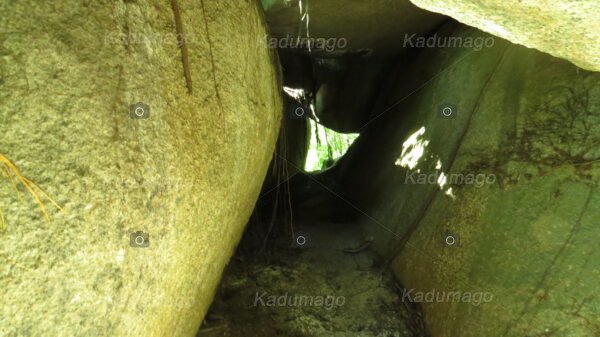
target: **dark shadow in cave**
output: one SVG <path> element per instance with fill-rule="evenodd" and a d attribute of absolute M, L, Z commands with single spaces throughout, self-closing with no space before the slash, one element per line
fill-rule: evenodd
<path fill-rule="evenodd" d="M 197 336 L 388 336 L 419 337 L 428 336 L 420 307 L 403 295 L 404 289 L 394 278 L 385 262 L 386 258 L 372 249 L 373 239 L 358 219 L 370 216 L 354 205 L 339 184 L 340 164 L 344 157 L 334 160 L 326 158 L 323 170 L 307 173 L 304 168 L 311 130 L 307 128 L 308 119 L 284 118 L 277 147 L 256 207 L 234 256 L 226 270 L 215 299 Z M 294 107 L 297 102 L 287 98 L 287 107 Z"/>

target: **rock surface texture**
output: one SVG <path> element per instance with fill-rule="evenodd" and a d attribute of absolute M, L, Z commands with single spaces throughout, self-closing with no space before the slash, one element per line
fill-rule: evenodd
<path fill-rule="evenodd" d="M 253 42 L 265 35 L 265 24 L 255 1 L 198 1 L 178 0 L 178 10 L 168 1 L 120 2 L 63 0 L 65 1 L 0 1 L 0 152 L 10 158 L 27 178 L 31 179 L 66 209 L 63 215 L 47 205 L 51 220 L 45 221 L 38 207 L 19 184 L 21 199 L 4 175 L 0 175 L 0 201 L 7 225 L 0 232 L 0 336 L 162 336 L 193 337 L 210 303 L 224 267 L 228 261 L 253 208 L 275 145 L 282 109 L 279 77 L 271 49 L 256 48 Z M 141 101 L 150 108 L 148 119 L 131 119 L 130 105 Z M 149 247 L 133 248 L 130 233 L 139 230 L 149 234 Z M 178 26 L 183 28 L 188 61 L 182 62 L 182 48 L 177 43 Z M 181 19 L 181 25 L 175 24 L 176 13 Z"/>
<path fill-rule="evenodd" d="M 600 71 L 600 7 L 597 0 L 532 0 L 516 1 L 494 0 L 410 0 L 416 5 L 427 10 L 448 15 L 463 23 L 480 29 L 518 44 L 533 48 L 570 61 L 582 68 L 596 71 Z"/>
<path fill-rule="evenodd" d="M 496 38 L 493 47 L 475 51 L 471 48 L 425 48 L 420 58 L 408 68 L 402 65 L 390 78 L 370 124 L 353 145 L 340 165 L 344 178 L 342 195 L 364 213 L 363 222 L 371 229 L 379 250 L 395 257 L 391 266 L 408 293 L 402 299 L 421 303 L 431 336 L 492 337 L 551 336 L 586 337 L 598 336 L 600 311 L 598 280 L 600 276 L 600 254 L 596 242 L 600 234 L 600 191 L 597 186 L 600 175 L 600 74 L 582 70 L 563 60 Z M 450 23 L 438 32 L 438 37 L 485 38 L 491 37 L 475 29 Z M 444 108 L 451 108 L 451 116 L 443 117 Z"/>

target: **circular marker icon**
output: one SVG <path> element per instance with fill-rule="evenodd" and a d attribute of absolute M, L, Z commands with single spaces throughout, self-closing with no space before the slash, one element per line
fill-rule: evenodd
<path fill-rule="evenodd" d="M 149 238 L 149 234 L 142 231 L 136 231 L 131 233 L 130 234 L 130 243 L 131 247 L 138 248 L 145 247 L 149 247 L 150 242 Z"/>
<path fill-rule="evenodd" d="M 449 247 L 456 247 L 458 246 L 460 242 L 460 238 L 457 234 L 447 230 L 443 237 L 443 242 L 444 246 Z"/>
<path fill-rule="evenodd" d="M 150 106 L 142 102 L 139 102 L 134 104 L 130 105 L 130 118 L 135 119 L 145 119 L 149 117 L 150 113 Z"/>
<path fill-rule="evenodd" d="M 291 102 L 287 110 L 288 117 L 292 119 L 303 119 L 308 117 L 309 109 L 309 107 L 299 102 Z"/>
<path fill-rule="evenodd" d="M 137 107 L 135 110 L 135 115 L 139 117 L 143 117 L 145 113 L 144 109 L 141 107 Z"/>
<path fill-rule="evenodd" d="M 456 105 L 452 104 L 446 104 L 448 103 L 438 106 L 438 108 L 437 113 L 439 118 L 446 119 L 451 119 L 456 118 L 457 114 L 457 109 Z"/>
<path fill-rule="evenodd" d="M 302 235 L 298 235 L 296 238 L 296 242 L 299 246 L 303 246 L 306 242 L 306 238 Z"/>
<path fill-rule="evenodd" d="M 310 233 L 303 231 L 296 231 L 296 232 L 292 234 L 291 247 L 294 248 L 303 248 L 301 249 L 310 248 L 311 246 L 311 238 Z"/>
<path fill-rule="evenodd" d="M 444 107 L 442 110 L 442 114 L 447 117 L 451 116 L 453 111 L 452 112 L 452 108 L 448 107 Z"/>

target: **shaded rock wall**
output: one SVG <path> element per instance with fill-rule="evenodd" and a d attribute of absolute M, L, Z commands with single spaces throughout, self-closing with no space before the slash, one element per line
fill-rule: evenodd
<path fill-rule="evenodd" d="M 25 176 L 34 181 L 67 210 L 66 214 L 51 212 L 52 218 L 47 223 L 25 190 L 20 199 L 3 175 L 0 181 L 0 201 L 8 224 L 0 234 L 0 336 L 193 336 L 212 298 L 213 292 L 253 207 L 274 148 L 282 107 L 276 62 L 270 50 L 253 46 L 255 40 L 265 35 L 264 23 L 255 1 L 178 1 L 187 45 L 192 92 L 186 85 L 181 50 L 177 44 L 174 11 L 168 1 L 133 2 L 77 1 L 57 1 L 0 2 L 0 152 L 13 160 Z M 149 248 L 131 248 L 129 234 L 137 229 L 149 233 Z M 130 119 L 129 104 L 142 101 L 150 107 L 149 119 Z"/>
<path fill-rule="evenodd" d="M 370 111 L 374 104 L 383 81 L 395 62 L 390 60 L 381 62 L 358 56 L 351 56 L 342 60 L 318 60 L 315 65 L 319 87 L 316 97 L 316 105 L 315 109 L 320 123 L 338 132 L 345 133 L 355 133 L 359 132 L 368 119 Z"/>
<path fill-rule="evenodd" d="M 328 58 L 339 57 L 349 53 L 362 53 L 379 59 L 397 56 L 404 49 L 402 36 L 406 33 L 415 33 L 424 34 L 438 25 L 445 17 L 419 8 L 407 0 L 396 1 L 374 0 L 351 2 L 341 0 L 301 1 L 268 0 L 263 1 L 269 26 L 273 37 L 278 39 L 290 37 L 333 39 L 320 48 L 316 43 L 311 52 L 314 56 Z M 308 48 L 290 48 L 304 52 L 308 52 Z"/>
<path fill-rule="evenodd" d="M 373 115 L 380 115 L 357 140 L 340 164 L 344 197 L 363 211 L 363 221 L 376 239 L 376 249 L 395 257 L 392 267 L 412 299 L 422 303 L 431 336 L 597 336 L 600 327 L 597 277 L 600 273 L 599 254 L 595 242 L 600 236 L 597 222 L 600 217 L 599 168 L 600 75 L 579 69 L 565 61 L 496 38 L 493 47 L 477 51 L 467 48 L 424 48 L 417 62 L 408 67 L 400 65 L 391 76 Z M 438 32 L 438 36 L 473 37 L 490 37 L 474 29 L 450 23 Z M 451 119 L 440 114 L 446 106 L 452 109 Z"/>
<path fill-rule="evenodd" d="M 349 133 L 359 131 L 371 110 L 382 80 L 395 63 L 397 58 L 411 49 L 410 44 L 406 43 L 405 36 L 418 35 L 426 35 L 443 21 L 447 17 L 420 9 L 407 0 L 397 1 L 373 0 L 354 2 L 339 0 L 313 1 L 300 1 L 264 0 L 263 4 L 272 35 L 265 43 L 279 45 L 282 57 L 282 63 L 288 85 L 294 86 L 299 85 L 316 97 L 315 113 L 324 125 L 339 132 Z M 299 54 L 305 56 L 303 65 L 298 62 Z"/>

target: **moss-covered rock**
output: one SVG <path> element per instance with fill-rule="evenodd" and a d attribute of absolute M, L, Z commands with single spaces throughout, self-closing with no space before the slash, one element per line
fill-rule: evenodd
<path fill-rule="evenodd" d="M 0 2 L 0 152 L 12 160 L 25 176 L 39 185 L 66 210 L 65 214 L 53 212 L 50 204 L 51 221 L 46 222 L 34 201 L 25 192 L 20 199 L 3 175 L 0 181 L 0 198 L 7 225 L 0 234 L 0 336 L 193 336 L 213 296 L 213 292 L 254 205 L 275 144 L 281 111 L 280 83 L 271 50 L 253 46 L 266 32 L 257 4 L 252 1 L 178 1 L 178 12 L 169 1 L 61 1 Z M 188 56 L 185 63 L 177 42 L 175 12 L 180 14 Z M 149 233 L 149 248 L 132 248 L 129 233 L 139 230 Z M 130 105 L 141 101 L 150 108 L 149 119 L 130 118 Z"/>

